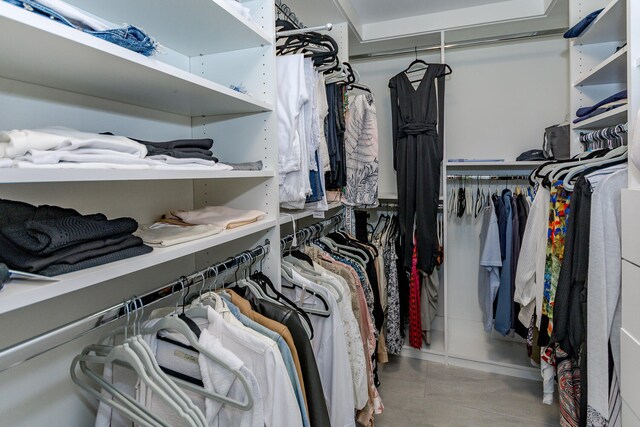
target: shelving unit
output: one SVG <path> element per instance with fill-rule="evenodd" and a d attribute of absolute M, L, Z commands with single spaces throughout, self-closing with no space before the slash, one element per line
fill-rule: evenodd
<path fill-rule="evenodd" d="M 213 179 L 263 179 L 275 177 L 274 171 L 269 169 L 258 171 L 214 171 L 186 169 L 174 170 L 157 170 L 148 169 L 138 170 L 116 169 L 67 169 L 62 168 L 32 169 L 8 168 L 0 168 L 0 183 L 6 184 L 15 183 L 61 182 L 76 182 L 81 181 L 86 182 L 103 181 L 174 180 Z"/>
<path fill-rule="evenodd" d="M 573 126 L 573 130 L 594 130 L 607 127 L 612 126 L 626 122 L 628 110 L 628 106 L 622 106 L 620 107 L 606 112 L 578 123 Z"/>
<path fill-rule="evenodd" d="M 279 225 L 283 225 L 292 222 L 292 220 L 296 221 L 307 218 L 311 217 L 319 211 L 309 209 L 297 210 L 286 210 L 282 209 L 279 219 Z M 330 212 L 343 206 L 341 202 L 334 202 L 329 204 L 329 208 L 327 212 L 331 213 Z M 324 214 L 322 211 L 320 214 Z"/>
<path fill-rule="evenodd" d="M 183 8 L 177 9 L 169 2 L 158 2 L 151 0 L 145 0 L 132 2 L 125 0 L 72 0 L 67 2 L 114 23 L 134 22 L 159 41 L 162 45 L 191 57 L 238 50 L 271 44 L 273 36 L 254 21 L 239 14 L 223 0 L 191 0 L 185 4 Z M 175 31 L 176 25 L 188 25 L 189 31 Z"/>
<path fill-rule="evenodd" d="M 543 161 L 506 161 L 504 162 L 446 162 L 447 168 L 455 169 L 474 168 L 486 168 L 490 169 L 503 168 L 531 168 L 531 166 L 536 166 L 545 162 Z"/>
<path fill-rule="evenodd" d="M 178 114 L 192 116 L 230 114 L 247 114 L 273 110 L 273 103 L 262 101 L 153 58 L 148 58 L 124 48 L 63 25 L 2 1 L 0 5 L 0 27 L 12 37 L 0 37 L 0 52 L 12 61 L 6 61 L 0 69 L 0 77 L 40 85 Z"/>
<path fill-rule="evenodd" d="M 575 44 L 586 45 L 603 43 L 622 40 L 626 39 L 626 0 L 612 0 L 604 9 L 581 36 L 575 39 Z M 581 11 L 587 15 L 586 7 L 587 9 L 591 4 L 583 3 L 580 5 L 585 9 Z M 599 7 L 596 5 L 591 11 L 595 10 Z"/>
<path fill-rule="evenodd" d="M 611 95 L 627 88 L 629 58 L 631 53 L 629 46 L 624 46 L 627 42 L 627 0 L 614 0 L 606 3 L 602 0 L 586 0 L 579 2 L 570 2 L 570 24 L 574 24 L 596 9 L 604 9 L 582 35 L 572 41 L 570 51 L 570 73 L 573 84 L 570 100 L 570 112 L 573 121 L 578 108 L 593 105 Z M 575 124 L 571 124 L 572 136 L 571 153 L 576 154 L 584 150 L 578 139 L 581 130 L 596 130 L 627 122 L 627 109 L 626 105 Z"/>
<path fill-rule="evenodd" d="M 584 86 L 617 83 L 626 83 L 627 79 L 627 56 L 628 48 L 624 47 L 601 63 L 592 69 L 584 76 L 574 83 L 574 86 Z"/>
<path fill-rule="evenodd" d="M 212 236 L 165 248 L 155 248 L 151 253 L 59 276 L 60 282 L 40 284 L 10 281 L 0 293 L 0 321 L 5 325 L 23 325 L 0 337 L 1 349 L 131 297 L 143 293 L 260 244 L 271 243 L 262 267 L 278 287 L 279 271 L 279 224 L 275 95 L 274 3 L 269 0 L 254 0 L 242 4 L 250 7 L 252 19 L 242 16 L 223 0 L 186 0 L 179 2 L 104 0 L 70 0 L 71 4 L 117 24 L 127 23 L 140 27 L 161 44 L 160 52 L 149 58 L 5 2 L 0 2 L 0 51 L 6 59 L 0 67 L 0 105 L 6 106 L 0 116 L 0 130 L 35 129 L 50 126 L 64 126 L 88 132 L 109 132 L 149 141 L 164 141 L 193 138 L 213 138 L 213 153 L 224 162 L 263 161 L 264 171 L 228 171 L 177 169 L 166 170 L 78 169 L 0 169 L 0 196 L 37 205 L 49 204 L 77 209 L 81 213 L 103 212 L 108 218 L 128 216 L 146 225 L 172 209 L 194 209 L 214 205 L 266 211 L 264 220 Z M 19 383 L 25 385 L 21 399 L 36 401 L 38 392 L 62 388 L 66 397 L 49 405 L 59 425 L 90 425 L 96 415 L 82 399 L 76 399 L 68 377 L 69 360 L 85 345 L 81 338 L 25 363 L 34 377 L 20 377 Z M 0 373 L 0 389 L 6 396 L 14 391 L 16 370 Z M 252 96 L 229 89 L 229 85 L 243 83 Z M 20 417 L 26 425 L 35 415 L 22 408 Z M 13 411 L 9 402 L 0 404 L 0 412 Z"/>
<path fill-rule="evenodd" d="M 58 276 L 59 282 L 34 282 L 17 280 L 9 283 L 3 291 L 0 298 L 0 315 L 53 298 L 103 283 L 107 281 L 173 260 L 194 254 L 200 251 L 211 249 L 224 244 L 249 235 L 264 231 L 276 225 L 275 219 L 267 219 L 241 227 L 224 231 L 220 234 L 165 248 L 155 248 L 151 253 L 117 262 L 117 267 L 113 263 Z"/>

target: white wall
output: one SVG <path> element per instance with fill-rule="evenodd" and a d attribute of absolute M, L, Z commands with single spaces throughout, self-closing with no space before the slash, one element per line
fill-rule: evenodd
<path fill-rule="evenodd" d="M 541 147 L 544 127 L 565 121 L 569 108 L 569 86 L 568 45 L 564 39 L 549 39 L 516 43 L 455 50 L 446 53 L 446 62 L 453 68 L 453 74 L 446 81 L 445 114 L 447 157 L 475 157 L 484 158 L 495 157 L 513 160 L 524 150 Z M 410 55 L 385 59 L 355 62 L 354 65 L 361 75 L 361 81 L 369 86 L 375 95 L 378 118 L 380 154 L 380 193 L 396 193 L 396 183 L 391 158 L 391 127 L 388 82 L 391 77 L 405 69 L 413 59 Z M 419 56 L 427 62 L 439 62 L 439 54 Z"/>

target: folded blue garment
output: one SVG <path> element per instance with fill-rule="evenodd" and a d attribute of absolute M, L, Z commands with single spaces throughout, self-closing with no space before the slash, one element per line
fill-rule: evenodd
<path fill-rule="evenodd" d="M 602 11 L 604 9 L 600 9 L 591 13 L 584 18 L 579 22 L 564 33 L 563 37 L 568 39 L 571 38 L 579 37 L 586 29 L 596 18 Z"/>
<path fill-rule="evenodd" d="M 34 0 L 5 0 L 6 2 L 46 17 L 55 21 L 89 34 L 146 56 L 152 55 L 156 51 L 158 43 L 137 27 L 130 25 L 115 28 L 102 31 L 96 31 L 78 22 L 69 19 L 57 11 Z"/>
<path fill-rule="evenodd" d="M 575 124 L 590 118 L 620 107 L 621 106 L 626 104 L 618 104 L 611 106 L 598 108 L 590 113 L 584 116 L 576 118 L 573 122 Z"/>
<path fill-rule="evenodd" d="M 620 100 L 627 99 L 627 90 L 623 90 L 604 99 L 592 106 L 579 108 L 576 112 L 576 117 L 583 117 L 589 115 L 603 105 L 616 101 Z"/>

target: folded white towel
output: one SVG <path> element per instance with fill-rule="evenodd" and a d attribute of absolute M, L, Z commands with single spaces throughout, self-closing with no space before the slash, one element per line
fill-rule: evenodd
<path fill-rule="evenodd" d="M 126 137 L 82 132 L 74 129 L 62 127 L 50 127 L 41 129 L 0 131 L 0 157 L 13 158 L 27 154 L 31 149 L 40 150 L 72 151 L 82 148 L 108 150 L 120 153 L 125 153 L 133 155 L 139 158 L 144 158 L 148 152 L 145 146 Z"/>

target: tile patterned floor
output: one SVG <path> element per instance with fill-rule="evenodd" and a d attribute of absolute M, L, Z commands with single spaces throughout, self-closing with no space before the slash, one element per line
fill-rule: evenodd
<path fill-rule="evenodd" d="M 527 427 L 559 426 L 559 414 L 557 405 L 542 405 L 542 383 L 518 378 L 455 367 L 413 359 L 396 357 L 380 369 L 380 380 L 382 384 L 379 390 L 385 407 L 384 413 L 376 417 L 376 427 L 402 427 L 406 426 L 443 427 L 506 427 L 510 426 Z"/>

